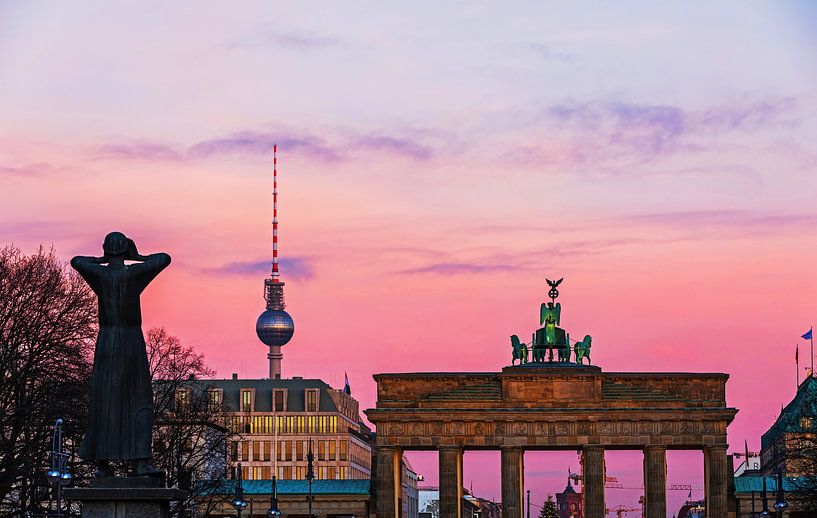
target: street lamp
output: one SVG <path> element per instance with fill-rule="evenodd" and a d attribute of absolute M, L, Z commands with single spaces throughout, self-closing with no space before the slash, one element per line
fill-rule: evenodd
<path fill-rule="evenodd" d="M 247 506 L 247 502 L 244 500 L 242 478 L 242 466 L 239 462 L 238 467 L 238 474 L 237 483 L 235 487 L 235 491 L 234 498 L 231 503 L 234 508 L 236 509 L 237 515 L 240 518 L 242 512 Z"/>
<path fill-rule="evenodd" d="M 67 469 L 67 465 L 68 453 L 63 451 L 63 442 L 62 431 L 63 419 L 57 419 L 52 434 L 52 440 L 50 468 L 46 475 L 49 482 L 54 486 L 54 490 L 56 494 L 56 516 L 61 517 L 61 503 L 62 487 L 71 483 L 72 476 Z"/>
<path fill-rule="evenodd" d="M 267 512 L 267 517 L 274 518 L 280 516 L 282 514 L 278 508 L 277 493 L 277 478 L 274 473 L 272 478 L 271 493 L 271 502 L 270 507 Z"/>
<path fill-rule="evenodd" d="M 309 518 L 313 518 L 312 511 L 312 503 L 313 499 L 312 490 L 312 485 L 315 478 L 313 465 L 314 459 L 312 448 L 312 440 L 310 437 L 307 458 L 307 472 L 306 476 L 308 483 L 309 487 L 308 500 L 308 510 Z"/>
<path fill-rule="evenodd" d="M 776 501 L 773 506 L 777 512 L 778 516 L 782 516 L 783 511 L 784 511 L 788 508 L 788 504 L 785 500 L 784 490 L 783 485 L 782 466 L 779 466 L 776 474 L 777 480 L 777 488 Z"/>

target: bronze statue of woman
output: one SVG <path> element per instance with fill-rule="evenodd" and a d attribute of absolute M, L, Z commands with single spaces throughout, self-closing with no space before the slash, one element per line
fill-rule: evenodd
<path fill-rule="evenodd" d="M 170 264 L 171 257 L 163 252 L 144 256 L 139 254 L 133 241 L 120 232 L 111 232 L 104 239 L 102 257 L 73 257 L 71 266 L 78 271 L 98 297 L 99 319 L 99 331 L 95 347 L 87 428 L 79 453 L 80 457 L 97 462 L 97 477 L 111 476 L 110 460 L 133 461 L 134 474 L 153 476 L 162 474 L 151 465 L 152 453 L 153 396 L 146 347 L 141 328 L 140 294 L 157 275 Z M 128 265 L 124 261 L 136 261 Z"/>

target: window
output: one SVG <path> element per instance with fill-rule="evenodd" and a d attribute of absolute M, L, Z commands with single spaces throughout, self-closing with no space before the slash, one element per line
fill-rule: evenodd
<path fill-rule="evenodd" d="M 306 412 L 317 412 L 317 401 L 318 391 L 314 389 L 310 389 L 306 391 Z"/>
<path fill-rule="evenodd" d="M 326 460 L 326 450 L 325 441 L 319 439 L 318 444 L 318 460 L 322 461 Z"/>
<path fill-rule="evenodd" d="M 336 460 L 336 444 L 334 440 L 330 440 L 332 441 L 328 441 L 328 448 L 329 460 L 332 461 Z"/>
<path fill-rule="evenodd" d="M 221 406 L 222 396 L 222 392 L 219 390 L 213 389 L 208 390 L 209 402 L 209 407 L 211 411 L 216 411 L 220 410 Z"/>
<path fill-rule="evenodd" d="M 802 416 L 800 420 L 800 424 L 801 428 L 805 430 L 813 428 L 812 427 L 812 417 L 808 416 Z"/>
<path fill-rule="evenodd" d="M 287 461 L 291 461 L 292 459 L 292 441 L 290 440 L 286 440 L 288 441 L 284 441 L 285 455 L 285 460 Z"/>
<path fill-rule="evenodd" d="M 270 459 L 271 447 L 271 441 L 263 441 L 263 457 L 261 460 L 265 461 L 269 461 Z"/>
<path fill-rule="evenodd" d="M 274 390 L 274 411 L 281 412 L 285 411 L 285 390 Z"/>
<path fill-rule="evenodd" d="M 261 460 L 261 441 L 252 441 L 253 443 L 253 460 Z"/>
<path fill-rule="evenodd" d="M 305 479 L 305 467 L 303 466 L 297 466 L 296 469 L 296 479 L 302 480 Z"/>
<path fill-rule="evenodd" d="M 339 456 L 340 460 L 347 460 L 347 441 L 343 440 L 342 439 L 339 443 Z"/>
<path fill-rule="evenodd" d="M 296 460 L 299 461 L 303 461 L 304 459 L 304 442 L 302 441 L 296 441 Z"/>
<path fill-rule="evenodd" d="M 187 389 L 181 389 L 177 391 L 176 396 L 177 410 L 181 411 L 182 410 L 186 410 L 189 406 L 189 393 Z"/>
<path fill-rule="evenodd" d="M 338 475 L 339 475 L 338 479 L 346 479 L 347 475 L 347 467 L 345 466 L 340 466 Z"/>
<path fill-rule="evenodd" d="M 252 412 L 252 391 L 247 389 L 241 389 L 241 410 L 244 412 Z"/>
<path fill-rule="evenodd" d="M 242 441 L 241 444 L 241 460 L 247 462 L 245 461 L 249 461 L 249 441 Z M 246 467 L 245 470 L 247 469 Z"/>

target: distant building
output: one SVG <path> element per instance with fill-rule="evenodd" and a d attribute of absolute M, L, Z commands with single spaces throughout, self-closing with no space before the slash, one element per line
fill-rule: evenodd
<path fill-rule="evenodd" d="M 419 502 L 418 481 L 420 477 L 413 468 L 407 458 L 403 457 L 402 496 L 403 494 L 403 518 L 418 518 L 419 510 Z"/>
<path fill-rule="evenodd" d="M 571 478 L 568 476 L 568 482 L 564 491 L 556 494 L 557 509 L 559 514 L 559 518 L 583 518 L 582 499 L 581 493 L 577 493 L 573 488 Z"/>
<path fill-rule="evenodd" d="M 814 453 L 817 449 L 817 379 L 809 376 L 800 385 L 794 398 L 783 409 L 773 425 L 761 437 L 760 465 L 756 467 L 749 456 L 749 470 L 739 468 L 735 473 L 734 482 L 735 509 L 738 516 L 748 516 L 753 512 L 760 513 L 764 508 L 763 495 L 765 481 L 766 505 L 773 513 L 773 506 L 777 499 L 777 471 L 781 470 L 784 498 L 788 505 L 787 518 L 811 517 L 815 515 L 813 510 L 806 510 L 804 495 L 817 493 L 817 480 L 815 474 L 817 463 Z"/>
<path fill-rule="evenodd" d="M 462 518 L 501 518 L 501 506 L 493 501 L 472 495 L 467 489 L 463 488 L 463 498 L 461 504 Z M 439 488 L 435 486 L 424 486 L 419 488 L 418 492 L 419 496 L 419 518 L 439 518 Z"/>
<path fill-rule="evenodd" d="M 235 478 L 236 465 L 241 462 L 244 480 L 269 480 L 272 476 L 272 470 L 277 467 L 276 477 L 281 480 L 305 480 L 307 471 L 307 455 L 311 448 L 314 458 L 314 475 L 318 480 L 369 479 L 371 475 L 371 431 L 360 421 L 359 404 L 346 390 L 334 389 L 321 380 L 296 378 L 288 379 L 240 379 L 234 376 L 231 380 L 207 380 L 211 403 L 221 406 L 227 415 L 227 428 L 236 435 L 228 443 L 229 478 Z"/>
<path fill-rule="evenodd" d="M 676 514 L 677 518 L 705 518 L 705 502 L 701 500 L 699 501 L 687 501 L 684 503 Z"/>

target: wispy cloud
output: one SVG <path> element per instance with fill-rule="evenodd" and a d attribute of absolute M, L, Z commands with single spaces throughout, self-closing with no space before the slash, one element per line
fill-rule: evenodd
<path fill-rule="evenodd" d="M 512 265 L 469 263 L 446 262 L 444 263 L 436 263 L 416 268 L 409 269 L 397 272 L 401 274 L 433 274 L 447 276 L 474 274 L 490 272 L 498 273 L 499 272 L 515 271 L 521 268 Z"/>
<path fill-rule="evenodd" d="M 58 169 L 51 165 L 46 163 L 33 163 L 17 166 L 10 166 L 0 165 L 0 176 L 17 177 L 33 177 L 42 176 L 54 173 L 58 171 Z"/>
<path fill-rule="evenodd" d="M 160 143 L 138 140 L 127 142 L 105 144 L 97 148 L 97 159 L 163 161 L 175 161 L 183 158 L 182 154 L 168 145 Z"/>
<path fill-rule="evenodd" d="M 349 160 L 374 153 L 384 154 L 416 160 L 427 160 L 435 155 L 434 147 L 421 142 L 422 137 L 416 136 L 403 137 L 383 132 L 361 133 L 349 130 L 339 130 L 324 136 L 285 129 L 273 131 L 245 130 L 203 140 L 183 150 L 179 150 L 170 145 L 155 142 L 139 141 L 130 141 L 104 144 L 95 149 L 95 159 L 118 160 L 170 161 L 192 159 L 206 159 L 221 156 L 250 156 L 271 157 L 276 144 L 290 153 L 302 155 L 309 159 L 330 163 Z"/>
<path fill-rule="evenodd" d="M 313 32 L 293 31 L 283 31 L 276 29 L 266 28 L 252 34 L 227 42 L 224 46 L 229 49 L 240 49 L 270 46 L 298 51 L 307 51 L 324 49 L 338 46 L 342 43 L 337 37 L 317 34 Z"/>
<path fill-rule="evenodd" d="M 632 222 L 701 229 L 708 228 L 729 227 L 733 229 L 756 230 L 763 228 L 780 232 L 786 228 L 806 226 L 810 228 L 817 223 L 817 213 L 772 213 L 764 211 L 746 210 L 705 210 L 703 211 L 682 211 L 659 213 L 651 213 L 636 215 L 624 218 L 624 220 Z"/>
<path fill-rule="evenodd" d="M 190 147 L 187 154 L 194 158 L 205 158 L 217 155 L 252 155 L 271 156 L 275 143 L 291 152 L 303 153 L 311 158 L 329 162 L 340 160 L 340 156 L 337 150 L 329 145 L 323 138 L 310 135 L 295 136 L 282 132 L 241 131 L 224 136 L 202 141 Z"/>
<path fill-rule="evenodd" d="M 515 162 L 554 168 L 567 167 L 584 167 L 603 172 L 611 171 L 627 175 L 626 165 L 642 164 L 671 156 L 681 152 L 699 152 L 717 149 L 724 144 L 718 138 L 733 133 L 748 133 L 770 127 L 792 127 L 798 123 L 790 117 L 796 104 L 792 98 L 767 98 L 750 100 L 740 100 L 698 109 L 686 109 L 679 106 L 602 100 L 579 102 L 572 101 L 551 105 L 518 122 L 523 134 L 522 143 L 511 147 L 503 157 Z M 536 138 L 539 129 L 546 129 L 548 139 Z"/>
<path fill-rule="evenodd" d="M 207 273 L 216 274 L 248 276 L 258 276 L 270 273 L 271 263 L 269 259 L 262 260 L 241 262 L 232 262 L 216 267 L 206 269 Z M 282 278 L 303 281 L 311 280 L 315 275 L 313 263 L 307 257 L 288 257 L 280 260 L 280 269 Z"/>
<path fill-rule="evenodd" d="M 433 154 L 433 150 L 429 147 L 410 140 L 386 135 L 369 134 L 355 137 L 351 143 L 352 148 L 356 150 L 385 152 L 391 154 L 400 155 L 418 160 L 425 160 L 431 158 Z"/>

